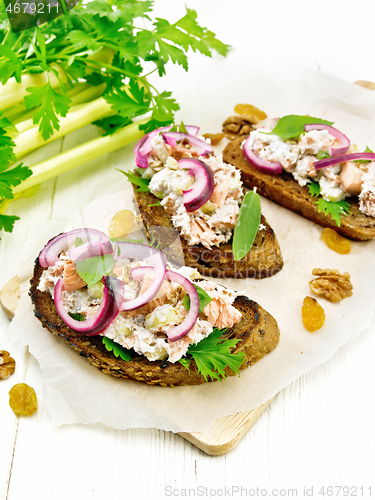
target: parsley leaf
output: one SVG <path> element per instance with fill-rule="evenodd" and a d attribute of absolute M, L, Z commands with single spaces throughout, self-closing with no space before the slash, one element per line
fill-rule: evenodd
<path fill-rule="evenodd" d="M 137 191 L 140 192 L 150 192 L 148 186 L 150 182 L 150 179 L 144 179 L 138 175 L 133 172 L 129 171 L 126 172 L 119 169 L 116 170 L 118 170 L 126 176 L 129 182 L 130 182 L 138 187 Z"/>
<path fill-rule="evenodd" d="M 19 220 L 19 217 L 15 216 L 6 215 L 0 214 L 0 230 L 4 229 L 7 232 L 11 233 L 13 229 L 14 224 L 16 220 Z"/>
<path fill-rule="evenodd" d="M 92 257 L 76 262 L 76 269 L 79 275 L 86 283 L 89 288 L 94 284 L 98 282 L 103 276 L 108 274 L 115 267 L 115 262 L 112 255 L 104 255 L 102 256 Z"/>
<path fill-rule="evenodd" d="M 206 292 L 204 289 L 193 283 L 194 288 L 196 289 L 198 294 L 199 300 L 199 312 L 203 314 L 203 309 L 213 300 Z M 183 299 L 183 304 L 186 310 L 189 311 L 190 309 L 190 299 L 188 294 L 185 294 L 184 298 Z"/>
<path fill-rule="evenodd" d="M 197 365 L 199 374 L 200 372 L 206 381 L 210 378 L 219 380 L 221 381 L 225 379 L 225 366 L 231 368 L 235 373 L 239 373 L 240 368 L 245 360 L 245 353 L 232 354 L 231 351 L 240 340 L 238 339 L 225 340 L 221 338 L 225 331 L 214 328 L 213 332 L 208 336 L 195 345 L 190 345 L 186 354 L 191 356 Z"/>
<path fill-rule="evenodd" d="M 308 184 L 308 186 L 309 192 L 311 196 L 319 196 L 321 188 L 320 187 L 319 183 L 315 182 L 312 181 L 312 182 Z"/>
<path fill-rule="evenodd" d="M 32 171 L 28 167 L 22 166 L 22 163 L 12 168 L 7 170 L 3 170 L 0 166 L 0 197 L 11 199 L 13 198 L 13 194 L 11 188 L 18 185 L 27 178 L 32 175 Z"/>
<path fill-rule="evenodd" d="M 275 134 L 279 136 L 283 141 L 290 139 L 298 138 L 305 131 L 303 127 L 307 124 L 313 124 L 317 123 L 322 124 L 331 125 L 334 123 L 321 119 L 308 116 L 292 115 L 288 115 L 281 118 L 278 122 L 276 126 L 269 134 Z"/>
<path fill-rule="evenodd" d="M 126 349 L 122 346 L 114 341 L 104 336 L 103 335 L 102 341 L 106 349 L 111 352 L 111 350 L 116 357 L 120 357 L 125 361 L 130 361 L 131 357 L 130 350 Z"/>
<path fill-rule="evenodd" d="M 337 226 L 340 227 L 341 225 L 341 217 L 349 213 L 350 209 L 350 204 L 344 200 L 333 202 L 327 201 L 322 198 L 315 202 L 317 204 L 319 212 L 324 212 L 325 215 L 330 215 L 332 219 L 336 222 Z"/>
<path fill-rule="evenodd" d="M 341 225 L 341 217 L 347 214 L 350 210 L 350 204 L 344 200 L 339 201 L 335 202 L 327 201 L 320 197 L 315 203 L 318 207 L 318 212 L 324 212 L 325 216 L 330 215 L 335 222 L 339 228 Z M 308 184 L 309 192 L 311 196 L 319 196 L 321 189 L 319 183 L 313 182 Z"/>
<path fill-rule="evenodd" d="M 24 97 L 26 109 L 37 107 L 40 108 L 35 111 L 33 118 L 33 123 L 35 124 L 39 123 L 39 129 L 44 139 L 47 140 L 53 133 L 53 129 L 58 130 L 60 129 L 59 121 L 57 115 L 65 117 L 69 109 L 69 104 L 71 101 L 67 95 L 64 88 L 61 86 L 61 94 L 54 90 L 49 82 L 45 85 L 40 87 L 29 87 L 25 90 L 30 93 Z"/>
<path fill-rule="evenodd" d="M 68 313 L 72 318 L 73 319 L 77 321 L 85 321 L 86 317 L 82 314 L 78 313 Z"/>

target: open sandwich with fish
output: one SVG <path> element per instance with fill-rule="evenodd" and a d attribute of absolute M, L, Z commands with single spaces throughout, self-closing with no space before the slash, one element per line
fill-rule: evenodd
<path fill-rule="evenodd" d="M 123 172 L 133 185 L 136 205 L 150 242 L 159 247 L 172 262 L 195 268 L 203 275 L 218 278 L 265 278 L 278 272 L 283 264 L 280 248 L 274 232 L 261 212 L 259 195 L 254 192 L 245 194 L 238 169 L 215 156 L 209 139 L 197 136 L 199 127 L 181 125 L 177 127 L 165 127 L 152 131 L 139 141 L 134 150 L 136 166 L 135 172 Z"/>
<path fill-rule="evenodd" d="M 189 267 L 175 269 L 168 265 L 164 253 L 148 245 L 122 241 L 113 245 L 106 235 L 96 230 L 85 228 L 63 233 L 47 243 L 36 260 L 30 291 L 35 314 L 45 328 L 60 338 L 103 373 L 155 385 L 168 386 L 196 385 L 215 380 L 222 380 L 253 364 L 275 348 L 279 340 L 279 330 L 276 320 L 258 304 L 249 298 L 214 282 L 203 279 L 196 269 Z"/>
<path fill-rule="evenodd" d="M 289 115 L 280 118 L 264 120 L 253 126 L 249 135 L 240 135 L 228 144 L 223 152 L 223 160 L 241 171 L 241 178 L 245 186 L 257 189 L 260 194 L 297 213 L 323 226 L 328 227 L 349 238 L 363 241 L 375 238 L 375 155 L 368 147 L 362 152 L 340 131 L 332 126 L 332 122 L 309 116 Z"/>

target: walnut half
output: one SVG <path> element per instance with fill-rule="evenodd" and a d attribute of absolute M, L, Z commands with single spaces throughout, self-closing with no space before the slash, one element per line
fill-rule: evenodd
<path fill-rule="evenodd" d="M 341 275 L 338 270 L 314 268 L 312 272 L 313 275 L 318 277 L 309 282 L 311 291 L 314 294 L 323 296 L 332 302 L 337 302 L 342 300 L 347 297 L 351 296 L 353 287 L 350 280 L 350 274 L 346 272 Z"/>
<path fill-rule="evenodd" d="M 228 118 L 223 124 L 223 131 L 229 139 L 233 140 L 236 136 L 246 135 L 250 134 L 251 131 L 255 130 L 253 122 L 243 116 L 239 116 L 233 115 Z"/>
<path fill-rule="evenodd" d="M 15 361 L 10 355 L 7 351 L 1 350 L 0 351 L 0 380 L 2 379 L 6 379 L 15 372 Z"/>

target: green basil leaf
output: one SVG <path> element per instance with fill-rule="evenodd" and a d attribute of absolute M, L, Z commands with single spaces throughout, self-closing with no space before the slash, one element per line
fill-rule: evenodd
<path fill-rule="evenodd" d="M 103 276 L 108 274 L 112 270 L 115 265 L 115 262 L 112 255 L 105 255 L 103 256 L 91 257 L 81 261 L 76 261 L 76 269 L 79 275 L 86 283 L 89 288 L 94 284 L 98 282 Z"/>
<path fill-rule="evenodd" d="M 78 247 L 84 244 L 83 240 L 79 237 L 77 237 L 75 241 L 75 247 Z"/>
<path fill-rule="evenodd" d="M 195 284 L 193 284 L 193 285 L 197 291 L 199 299 L 199 312 L 202 313 L 204 308 L 207 305 L 212 301 L 212 298 L 206 293 L 204 289 Z M 183 301 L 183 305 L 188 312 L 190 309 L 190 299 L 188 294 L 185 294 Z"/>
<path fill-rule="evenodd" d="M 290 139 L 298 138 L 305 131 L 303 127 L 307 124 L 316 124 L 314 123 L 325 124 L 330 126 L 334 123 L 321 119 L 308 116 L 292 115 L 288 115 L 281 118 L 280 119 L 275 127 L 270 134 L 275 134 L 279 136 L 283 141 Z"/>
<path fill-rule="evenodd" d="M 253 244 L 260 225 L 261 215 L 261 202 L 260 197 L 255 191 L 249 191 L 245 196 L 243 200 L 238 219 L 234 232 L 233 241 L 233 249 L 234 259 L 238 261 L 242 259 L 250 250 Z"/>

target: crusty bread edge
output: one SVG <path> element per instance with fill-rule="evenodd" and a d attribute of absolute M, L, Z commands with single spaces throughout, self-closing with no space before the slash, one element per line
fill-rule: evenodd
<path fill-rule="evenodd" d="M 34 274 L 30 282 L 29 294 L 33 303 L 35 316 L 48 331 L 62 339 L 81 356 L 85 358 L 94 366 L 106 374 L 119 378 L 131 379 L 153 385 L 173 387 L 185 385 L 198 385 L 205 382 L 203 376 L 198 373 L 196 363 L 191 359 L 190 372 L 179 363 L 171 363 L 167 361 L 149 361 L 143 356 L 137 356 L 128 362 L 116 357 L 103 346 L 101 336 L 84 336 L 68 327 L 58 315 L 52 298 L 48 292 L 41 292 L 37 287 L 43 270 L 37 258 L 35 263 Z M 224 334 L 226 338 L 241 338 L 232 353 L 244 352 L 246 358 L 242 366 L 241 370 L 253 364 L 275 348 L 278 342 L 280 333 L 276 320 L 255 302 L 243 296 L 238 296 L 233 304 L 237 309 L 245 308 L 250 313 L 254 315 L 254 323 L 250 328 L 246 328 L 237 335 L 236 331 L 240 328 L 242 320 Z M 255 356 L 252 350 L 252 344 L 256 340 L 262 347 Z M 227 376 L 235 375 L 233 371 L 227 366 L 225 372 Z"/>
<path fill-rule="evenodd" d="M 245 158 L 242 152 L 241 145 L 246 136 L 242 136 L 231 141 L 226 147 L 223 152 L 223 158 L 225 162 L 230 163 L 241 170 L 241 177 L 244 184 L 251 188 L 256 187 L 261 195 L 266 197 L 282 206 L 291 210 L 316 223 L 324 227 L 329 227 L 341 234 L 353 240 L 362 241 L 366 241 L 375 238 L 375 219 L 364 215 L 359 210 L 358 202 L 353 197 L 346 200 L 350 203 L 350 211 L 348 215 L 343 215 L 341 219 L 341 226 L 339 227 L 332 218 L 319 211 L 315 197 L 311 196 L 307 186 L 301 187 L 294 179 L 291 175 L 285 172 L 279 175 L 272 175 L 261 172 L 253 167 Z"/>

